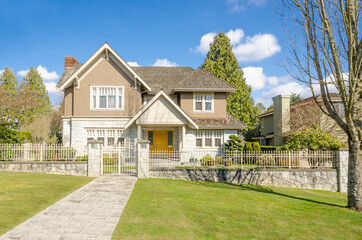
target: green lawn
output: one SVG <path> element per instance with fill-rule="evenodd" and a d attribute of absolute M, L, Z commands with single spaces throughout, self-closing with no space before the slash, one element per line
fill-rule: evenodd
<path fill-rule="evenodd" d="M 346 209 L 346 194 L 311 190 L 243 185 L 244 186 L 221 183 L 206 183 L 175 180 L 139 179 L 136 184 L 131 196 L 113 235 L 113 239 L 362 239 L 362 214 Z"/>
<path fill-rule="evenodd" d="M 4 233 L 62 198 L 94 179 L 94 178 L 74 176 L 59 175 L 55 175 L 36 173 L 4 172 L 0 172 L 0 235 Z"/>

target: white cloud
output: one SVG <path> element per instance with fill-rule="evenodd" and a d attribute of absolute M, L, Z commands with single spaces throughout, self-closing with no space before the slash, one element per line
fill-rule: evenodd
<path fill-rule="evenodd" d="M 244 37 L 244 31 L 238 28 L 234 30 L 229 30 L 226 34 L 229 38 L 231 43 L 233 46 L 233 51 L 236 57 L 239 62 L 253 62 L 261 60 L 268 58 L 281 51 L 281 48 L 276 37 L 271 34 L 257 34 L 251 37 L 249 36 Z M 211 43 L 216 35 L 216 32 L 211 32 L 202 36 L 200 40 L 200 45 L 195 48 L 194 50 L 203 54 L 205 54 L 208 52 L 210 43 Z"/>
<path fill-rule="evenodd" d="M 55 71 L 49 72 L 48 72 L 47 68 L 42 66 L 43 65 L 40 65 L 36 68 L 39 73 L 45 82 L 46 81 L 52 81 L 56 80 L 60 77 Z M 17 75 L 23 77 L 26 75 L 29 70 L 22 70 L 17 72 Z"/>
<path fill-rule="evenodd" d="M 238 28 L 234 30 L 228 30 L 230 31 L 226 33 L 227 37 L 230 39 L 230 43 L 233 45 L 237 44 L 241 41 L 244 36 L 244 31 L 241 29 Z"/>
<path fill-rule="evenodd" d="M 141 66 L 136 62 L 127 62 L 128 65 L 133 66 Z"/>
<path fill-rule="evenodd" d="M 239 44 L 234 47 L 234 53 L 239 62 L 252 62 L 262 60 L 268 58 L 277 53 L 281 51 L 281 47 L 279 46 L 277 38 L 271 34 L 258 34 L 251 37 L 246 37 L 245 42 Z"/>
<path fill-rule="evenodd" d="M 211 43 L 216 35 L 216 33 L 212 32 L 210 33 L 208 33 L 202 36 L 200 40 L 200 45 L 196 47 L 195 51 L 199 52 L 203 54 L 206 54 L 208 52 L 210 43 Z"/>
<path fill-rule="evenodd" d="M 178 65 L 174 62 L 172 62 L 166 58 L 162 59 L 157 59 L 153 65 L 154 66 L 162 66 L 169 67 L 176 66 Z"/>
<path fill-rule="evenodd" d="M 270 87 L 278 85 L 278 84 L 283 82 L 287 82 L 290 80 L 289 76 L 280 77 L 272 76 L 266 76 L 263 72 L 263 68 L 261 67 L 253 67 L 249 66 L 242 69 L 244 73 L 244 77 L 246 78 L 246 83 L 251 86 L 253 91 L 259 90 L 265 88 L 266 86 L 270 88 Z"/>
<path fill-rule="evenodd" d="M 22 71 L 18 71 L 17 74 L 19 76 L 24 77 L 28 71 L 29 70 L 20 70 Z"/>
<path fill-rule="evenodd" d="M 44 82 L 46 88 L 49 94 L 53 94 L 58 93 L 58 90 L 56 88 L 56 83 L 54 82 Z"/>
<path fill-rule="evenodd" d="M 227 0 L 227 3 L 231 12 L 241 12 L 246 10 L 248 8 L 245 6 L 249 5 L 260 6 L 267 0 Z"/>
<path fill-rule="evenodd" d="M 48 72 L 47 68 L 42 66 L 43 65 L 39 65 L 37 68 L 38 71 L 42 77 L 44 81 L 52 81 L 56 80 L 60 77 L 55 71 L 49 72 Z"/>
<path fill-rule="evenodd" d="M 0 70 L 0 74 L 2 74 L 4 72 L 4 68 L 3 70 Z"/>

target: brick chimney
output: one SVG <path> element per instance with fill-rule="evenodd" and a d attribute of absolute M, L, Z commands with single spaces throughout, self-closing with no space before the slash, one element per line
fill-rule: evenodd
<path fill-rule="evenodd" d="M 64 57 L 65 62 L 64 66 L 65 70 L 72 69 L 77 62 L 78 64 L 78 62 L 74 57 L 70 56 L 65 56 L 67 57 Z"/>

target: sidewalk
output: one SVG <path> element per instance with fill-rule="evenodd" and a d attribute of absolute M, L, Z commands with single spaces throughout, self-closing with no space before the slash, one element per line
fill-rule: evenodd
<path fill-rule="evenodd" d="M 136 177 L 107 176 L 101 177 L 84 186 L 16 227 L 0 237 L 0 240 L 9 239 L 44 239 L 48 240 L 57 239 L 110 239 L 137 180 Z"/>

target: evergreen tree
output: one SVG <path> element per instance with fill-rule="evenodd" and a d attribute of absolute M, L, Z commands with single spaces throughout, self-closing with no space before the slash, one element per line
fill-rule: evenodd
<path fill-rule="evenodd" d="M 52 110 L 50 99 L 42 78 L 38 71 L 34 68 L 32 66 L 23 78 L 20 87 L 20 93 L 24 98 L 29 100 L 34 101 L 34 106 L 30 108 L 25 111 L 20 118 L 20 124 L 25 124 L 29 123 L 36 117 L 50 114 Z"/>
<path fill-rule="evenodd" d="M 254 105 L 254 101 L 250 95 L 251 91 L 251 87 L 247 85 L 243 76 L 243 73 L 232 51 L 232 46 L 228 37 L 224 33 L 220 32 L 214 39 L 210 45 L 210 49 L 202 65 L 205 70 L 234 86 L 238 90 L 227 98 L 227 112 L 229 113 L 244 123 L 248 126 L 245 130 L 247 131 L 257 123 L 256 112 L 257 114 L 257 109 Z"/>
<path fill-rule="evenodd" d="M 17 95 L 17 81 L 16 77 L 13 72 L 11 68 L 6 67 L 2 74 L 0 74 L 0 80 L 1 94 L 5 95 L 11 98 L 11 99 L 15 99 Z"/>
<path fill-rule="evenodd" d="M 4 71 L 0 74 L 0 114 L 1 118 L 0 121 L 11 122 L 9 121 L 14 120 L 14 106 L 16 105 L 17 95 L 18 94 L 17 87 L 17 80 L 11 68 L 6 67 Z"/>

